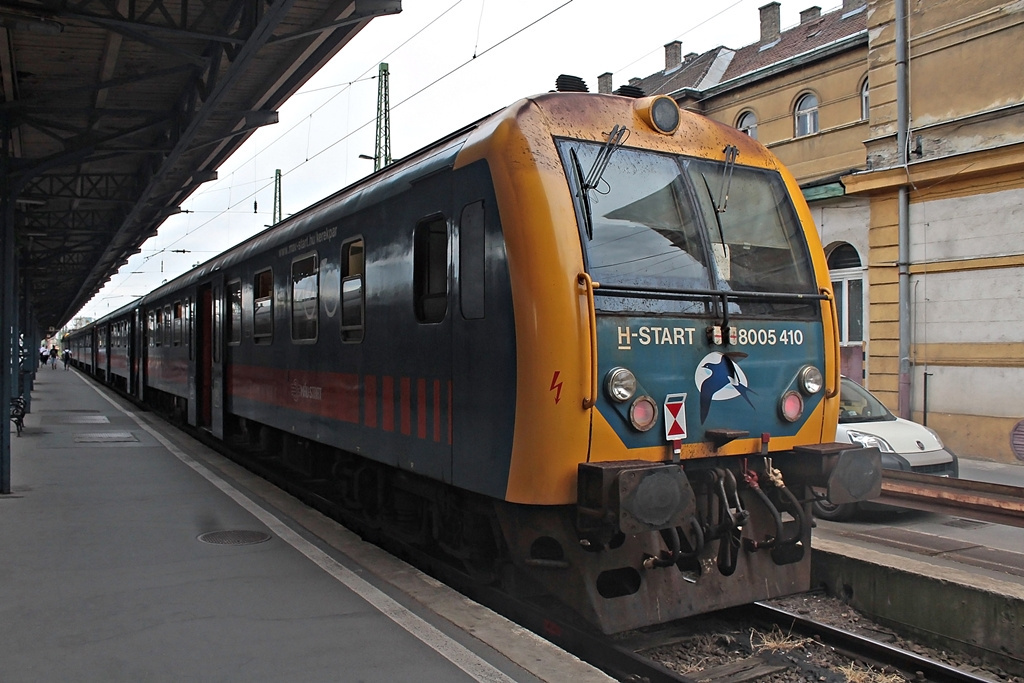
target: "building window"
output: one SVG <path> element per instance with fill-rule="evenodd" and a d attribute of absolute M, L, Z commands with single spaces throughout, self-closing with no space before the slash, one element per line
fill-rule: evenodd
<path fill-rule="evenodd" d="M 810 135 L 819 132 L 818 111 L 818 101 L 816 95 L 808 93 L 804 95 L 798 100 L 795 112 L 796 136 L 799 137 Z"/>
<path fill-rule="evenodd" d="M 268 269 L 256 274 L 254 278 L 253 295 L 253 328 L 254 342 L 258 344 L 268 344 L 272 342 L 274 320 L 273 315 L 273 277 L 272 270 Z"/>
<path fill-rule="evenodd" d="M 363 339 L 365 302 L 364 283 L 364 270 L 365 266 L 364 243 L 361 237 L 343 244 L 341 250 L 341 328 L 342 340 L 348 342 L 359 342 Z"/>
<path fill-rule="evenodd" d="M 741 114 L 737 123 L 737 129 L 754 139 L 758 139 L 757 130 L 757 119 L 755 113 L 748 111 Z"/>
<path fill-rule="evenodd" d="M 318 260 L 316 253 L 299 258 L 293 261 L 291 269 L 292 293 L 291 329 L 293 341 L 313 341 L 317 340 L 319 299 Z"/>
<path fill-rule="evenodd" d="M 868 120 L 869 116 L 869 87 L 868 80 L 865 78 L 862 84 L 860 92 L 861 110 L 861 120 Z"/>
<path fill-rule="evenodd" d="M 862 262 L 856 249 L 848 243 L 844 243 L 832 250 L 828 257 L 828 264 L 839 316 L 840 344 L 854 344 L 862 342 L 864 337 L 864 294 Z"/>
<path fill-rule="evenodd" d="M 442 321 L 446 316 L 448 297 L 448 245 L 447 222 L 443 217 L 435 217 L 424 221 L 417 225 L 414 240 L 414 303 L 417 320 L 424 323 L 434 323 Z"/>

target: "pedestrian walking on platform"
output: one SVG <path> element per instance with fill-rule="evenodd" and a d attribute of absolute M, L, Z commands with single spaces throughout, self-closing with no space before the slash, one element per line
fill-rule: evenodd
<path fill-rule="evenodd" d="M 64 370 L 68 371 L 71 358 L 71 352 L 69 349 L 65 349 L 63 352 L 61 357 L 63 362 Z"/>
<path fill-rule="evenodd" d="M 51 348 L 49 353 L 50 357 L 50 363 L 51 369 L 56 369 L 57 359 L 59 355 L 59 352 L 56 345 L 53 345 Z"/>

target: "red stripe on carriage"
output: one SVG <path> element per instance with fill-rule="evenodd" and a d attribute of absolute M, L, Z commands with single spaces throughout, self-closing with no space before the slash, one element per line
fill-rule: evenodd
<path fill-rule="evenodd" d="M 394 389 L 394 378 L 389 376 L 382 377 L 382 425 L 384 430 L 388 432 L 395 432 Z"/>
<path fill-rule="evenodd" d="M 400 379 L 400 417 L 401 433 L 407 436 L 411 435 L 411 382 L 410 378 L 404 377 Z"/>
<path fill-rule="evenodd" d="M 441 441 L 441 389 L 439 380 L 434 380 L 433 385 L 433 439 L 436 443 Z"/>
<path fill-rule="evenodd" d="M 364 378 L 363 397 L 364 403 L 364 426 L 371 428 L 377 428 L 377 386 L 376 377 L 371 375 L 366 375 Z"/>
<path fill-rule="evenodd" d="M 417 435 L 419 439 L 427 439 L 427 399 L 426 380 L 422 378 L 417 380 Z"/>

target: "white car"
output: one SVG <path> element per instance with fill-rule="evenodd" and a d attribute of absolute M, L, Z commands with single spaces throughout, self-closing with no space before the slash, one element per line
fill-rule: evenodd
<path fill-rule="evenodd" d="M 940 438 L 932 429 L 895 416 L 875 397 L 863 387 L 846 377 L 841 377 L 839 422 L 836 437 L 837 442 L 858 444 L 864 447 L 877 447 L 881 453 L 882 468 L 951 477 L 958 477 L 958 457 L 944 446 Z M 826 520 L 840 521 L 848 519 L 860 508 L 881 507 L 870 503 L 855 503 L 835 505 L 826 500 L 814 502 L 814 512 L 816 516 Z"/>

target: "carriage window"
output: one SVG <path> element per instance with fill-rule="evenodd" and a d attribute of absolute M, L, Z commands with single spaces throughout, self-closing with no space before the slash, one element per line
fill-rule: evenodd
<path fill-rule="evenodd" d="M 442 217 L 436 217 L 422 222 L 417 226 L 414 241 L 414 292 L 416 317 L 422 323 L 433 323 L 442 321 L 446 315 L 448 294 L 448 241 L 446 220 Z"/>
<path fill-rule="evenodd" d="M 228 310 L 228 343 L 235 346 L 241 342 L 241 325 L 242 309 L 241 286 L 240 279 L 227 284 Z"/>
<path fill-rule="evenodd" d="M 365 299 L 364 288 L 364 275 L 365 261 L 363 240 L 359 238 L 342 244 L 341 253 L 342 276 L 341 283 L 341 331 L 343 342 L 357 342 L 363 340 Z"/>
<path fill-rule="evenodd" d="M 155 312 L 154 322 L 152 330 L 152 337 L 153 345 L 158 347 L 162 345 L 163 313 L 161 309 L 157 309 Z"/>
<path fill-rule="evenodd" d="M 483 200 L 465 206 L 462 212 L 459 229 L 459 285 L 462 316 L 466 319 L 481 319 L 485 315 L 485 225 Z"/>
<path fill-rule="evenodd" d="M 193 360 L 193 353 L 194 343 L 192 337 L 193 306 L 190 298 L 186 298 L 184 305 L 184 334 L 183 332 L 184 341 L 189 350 L 189 359 Z"/>
<path fill-rule="evenodd" d="M 293 341 L 315 341 L 317 337 L 317 330 L 319 303 L 318 260 L 316 254 L 312 254 L 293 261 L 291 271 L 292 293 L 291 330 Z"/>
<path fill-rule="evenodd" d="M 254 281 L 253 321 L 254 342 L 258 344 L 268 344 L 272 342 L 273 328 L 273 277 L 271 268 L 256 274 Z"/>
<path fill-rule="evenodd" d="M 181 345 L 182 337 L 183 315 L 183 307 L 181 302 L 175 302 L 173 306 L 172 341 L 173 345 L 177 346 Z"/>
<path fill-rule="evenodd" d="M 171 326 L 172 314 L 170 305 L 166 305 L 164 309 L 164 316 L 162 334 L 162 339 L 163 345 L 170 345 L 171 341 Z"/>

